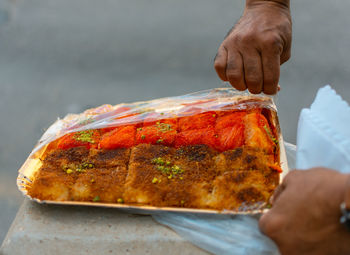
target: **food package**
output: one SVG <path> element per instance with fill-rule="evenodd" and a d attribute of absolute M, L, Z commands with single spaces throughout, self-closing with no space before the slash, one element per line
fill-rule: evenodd
<path fill-rule="evenodd" d="M 219 88 L 177 97 L 165 98 L 150 101 L 115 105 L 103 105 L 80 114 L 69 115 L 55 122 L 44 134 L 20 170 L 17 183 L 20 190 L 28 197 L 38 202 L 43 203 L 116 207 L 130 210 L 153 211 L 171 211 L 217 213 L 257 213 L 269 207 L 269 198 L 288 169 L 275 106 L 271 97 L 237 92 L 233 89 Z"/>

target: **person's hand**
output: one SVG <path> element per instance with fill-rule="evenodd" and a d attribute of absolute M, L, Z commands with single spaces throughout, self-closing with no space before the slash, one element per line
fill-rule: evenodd
<path fill-rule="evenodd" d="M 309 170 L 301 171 L 295 170 L 290 172 L 285 178 L 283 182 L 276 190 L 272 200 L 272 208 L 260 218 L 259 224 L 261 231 L 276 242 L 282 255 L 301 255 L 305 254 L 318 255 L 334 254 L 338 255 L 345 254 L 350 254 L 350 233 L 339 221 L 341 216 L 340 205 L 344 200 L 346 192 L 346 183 L 350 176 L 331 170 L 323 168 L 316 168 Z"/>
<path fill-rule="evenodd" d="M 263 92 L 266 94 L 273 94 L 277 93 L 278 82 L 280 73 L 280 65 L 285 62 L 290 58 L 292 31 L 292 24 L 288 5 L 277 1 L 266 1 L 252 0 L 247 2 L 245 10 L 239 22 L 234 26 L 220 46 L 214 61 L 214 66 L 219 77 L 224 81 L 228 81 L 237 89 L 242 91 L 248 88 L 251 93 L 257 94 Z"/>

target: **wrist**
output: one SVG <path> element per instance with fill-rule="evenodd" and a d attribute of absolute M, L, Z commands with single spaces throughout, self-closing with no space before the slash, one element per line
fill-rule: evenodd
<path fill-rule="evenodd" d="M 290 0 L 246 0 L 246 8 L 252 7 L 258 5 L 266 5 L 264 4 L 274 5 L 278 7 L 280 7 L 284 9 L 288 9 L 289 11 L 290 5 Z"/>

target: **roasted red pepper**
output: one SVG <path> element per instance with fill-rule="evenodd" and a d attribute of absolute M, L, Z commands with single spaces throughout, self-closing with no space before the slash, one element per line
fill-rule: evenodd
<path fill-rule="evenodd" d="M 131 147 L 135 145 L 135 139 L 136 127 L 132 125 L 127 125 L 129 126 L 124 126 L 118 127 L 110 132 L 107 133 L 102 136 L 99 144 L 98 147 L 102 149 L 112 149 L 123 148 L 127 148 Z"/>
<path fill-rule="evenodd" d="M 68 134 L 59 139 L 57 147 L 60 149 L 67 149 L 75 147 L 79 147 L 82 146 L 88 148 L 86 149 L 93 148 L 97 148 L 98 143 L 100 138 L 100 131 L 98 130 L 83 130 L 85 131 L 76 132 Z"/>

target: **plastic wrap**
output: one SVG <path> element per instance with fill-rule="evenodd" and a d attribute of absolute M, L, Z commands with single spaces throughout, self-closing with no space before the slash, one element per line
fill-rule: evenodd
<path fill-rule="evenodd" d="M 106 104 L 95 108 L 89 109 L 81 114 L 68 114 L 64 119 L 59 119 L 43 134 L 38 143 L 34 148 L 31 154 L 32 155 L 49 143 L 69 133 L 77 132 L 90 129 L 98 129 L 118 126 L 142 122 L 144 119 L 149 118 L 149 114 L 154 114 L 149 121 L 172 118 L 175 116 L 180 117 L 211 111 L 219 111 L 242 110 L 252 108 L 265 108 L 276 112 L 276 106 L 270 97 L 262 95 L 254 95 L 244 92 L 239 92 L 233 89 L 225 88 L 218 88 L 198 92 L 176 97 L 163 98 L 150 101 L 145 101 L 126 104 L 110 105 Z"/>
<path fill-rule="evenodd" d="M 134 125 L 138 131 L 149 125 L 161 125 L 166 122 L 175 118 L 177 119 L 209 113 L 213 115 L 214 123 L 220 114 L 227 112 L 247 111 L 252 112 L 258 110 L 267 116 L 269 123 L 269 128 L 264 127 L 269 137 L 272 134 L 273 143 L 276 143 L 278 149 L 276 153 L 277 161 L 278 165 L 276 169 L 282 169 L 281 178 L 285 175 L 288 169 L 284 151 L 283 142 L 279 127 L 275 105 L 270 97 L 259 95 L 252 95 L 225 88 L 219 88 L 176 97 L 158 99 L 146 102 L 138 102 L 129 104 L 109 105 L 103 105 L 94 109 L 90 109 L 81 114 L 74 114 L 68 115 L 63 119 L 59 119 L 47 130 L 37 144 L 20 170 L 17 184 L 20 190 L 27 196 L 32 199 L 28 194 L 28 189 L 32 184 L 36 174 L 42 165 L 42 159 L 54 148 L 60 146 L 62 140 L 69 135 L 75 135 L 85 131 L 96 130 L 100 132 L 107 132 L 121 126 Z M 218 213 L 218 210 L 196 209 L 183 207 L 181 208 L 156 207 L 147 205 L 135 205 L 116 203 L 91 203 L 97 201 L 57 201 L 34 199 L 35 201 L 44 203 L 114 207 L 128 209 L 141 209 L 145 211 L 160 211 L 158 210 L 189 212 Z M 153 138 L 157 140 L 147 140 L 143 134 L 139 138 L 137 133 L 135 139 L 145 139 L 145 143 L 156 144 L 176 147 L 176 141 L 179 140 L 177 134 L 174 139 L 167 140 L 162 137 Z M 260 212 L 267 204 L 257 204 L 246 208 L 240 212 L 244 214 Z M 99 149 L 101 142 L 95 144 L 89 142 L 89 137 L 78 137 L 80 145 Z M 209 139 L 207 134 L 200 134 L 203 143 L 222 151 L 228 148 L 217 147 L 211 143 L 205 142 Z M 237 211 L 228 211 L 222 211 L 222 213 L 240 213 Z M 216 139 L 219 136 L 215 133 L 212 140 Z M 187 125 L 193 125 L 190 121 Z"/>

